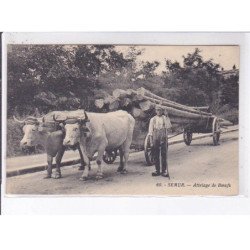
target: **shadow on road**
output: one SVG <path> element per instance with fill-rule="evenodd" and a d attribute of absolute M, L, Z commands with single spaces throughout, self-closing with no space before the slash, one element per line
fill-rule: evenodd
<path fill-rule="evenodd" d="M 215 145 L 211 142 L 212 143 L 197 143 L 189 145 L 188 147 L 192 147 L 203 146 L 213 146 Z M 226 142 L 230 141 L 234 141 L 238 140 L 238 137 L 234 137 L 236 138 L 226 138 L 220 139 L 219 144 L 216 146 L 220 146 L 220 144 Z"/>

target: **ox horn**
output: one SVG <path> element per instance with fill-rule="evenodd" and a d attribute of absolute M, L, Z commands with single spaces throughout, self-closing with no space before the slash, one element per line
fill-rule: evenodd
<path fill-rule="evenodd" d="M 26 118 L 25 121 L 26 122 L 30 122 L 36 124 L 40 123 L 39 122 L 38 118 L 31 116 L 30 116 Z"/>
<path fill-rule="evenodd" d="M 45 118 L 43 117 L 39 118 L 36 118 L 39 123 L 45 123 Z"/>
<path fill-rule="evenodd" d="M 66 119 L 56 119 L 55 114 L 53 116 L 53 120 L 56 122 L 63 123 L 61 122 L 65 122 Z"/>
<path fill-rule="evenodd" d="M 87 111 L 84 111 L 85 117 L 85 122 L 89 122 L 90 121 L 86 112 Z"/>
<path fill-rule="evenodd" d="M 17 119 L 14 115 L 13 117 L 14 121 L 18 123 L 23 124 L 25 123 L 25 120 L 21 120 Z"/>

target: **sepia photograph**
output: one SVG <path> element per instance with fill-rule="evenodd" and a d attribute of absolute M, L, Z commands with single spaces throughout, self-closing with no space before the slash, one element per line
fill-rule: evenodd
<path fill-rule="evenodd" d="M 89 1 L 45 1 L 41 4 L 28 1 L 14 1 L 1 2 L 0 29 L 1 142 L 0 195 L 0 232 L 2 249 L 45 249 L 49 246 L 54 249 L 102 248 L 127 250 L 132 247 L 142 249 L 160 249 L 165 246 L 176 249 L 195 249 L 232 248 L 249 245 L 248 230 L 250 207 L 250 129 L 249 109 L 250 101 L 250 35 L 247 23 L 249 9 L 242 3 L 231 3 L 208 2 L 201 5 L 194 1 L 182 1 L 122 2 L 93 0 Z"/>
<path fill-rule="evenodd" d="M 239 93 L 240 45 L 202 45 L 88 44 L 8 44 L 7 46 L 7 112 L 6 145 L 5 188 L 6 196 L 26 195 L 131 196 L 180 196 L 184 195 L 235 196 L 239 194 Z"/>

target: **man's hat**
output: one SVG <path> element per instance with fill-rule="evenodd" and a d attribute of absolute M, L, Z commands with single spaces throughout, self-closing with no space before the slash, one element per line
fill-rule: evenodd
<path fill-rule="evenodd" d="M 156 105 L 155 110 L 159 110 L 164 111 L 163 107 L 160 105 Z"/>

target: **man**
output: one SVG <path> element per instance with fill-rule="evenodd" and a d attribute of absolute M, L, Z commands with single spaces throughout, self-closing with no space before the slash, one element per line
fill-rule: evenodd
<path fill-rule="evenodd" d="M 169 115 L 164 115 L 164 111 L 162 107 L 158 105 L 157 105 L 155 109 L 156 111 L 156 116 L 155 116 L 150 120 L 149 129 L 150 141 L 152 148 L 152 152 L 155 158 L 155 167 L 156 171 L 152 173 L 152 176 L 156 176 L 163 175 L 161 176 L 166 177 L 170 178 L 169 176 L 167 159 L 168 141 L 168 131 L 166 131 L 172 127 L 169 117 L 167 116 Z"/>

